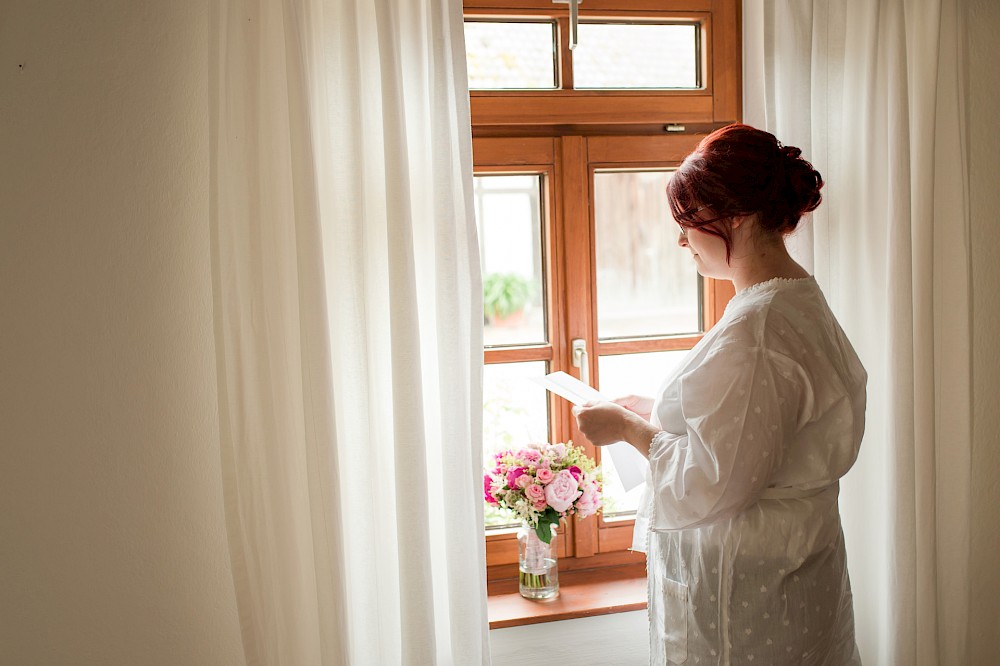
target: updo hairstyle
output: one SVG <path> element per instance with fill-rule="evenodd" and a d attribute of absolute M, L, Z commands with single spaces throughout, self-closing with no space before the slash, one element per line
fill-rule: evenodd
<path fill-rule="evenodd" d="M 802 157 L 800 148 L 783 145 L 770 133 L 742 124 L 732 124 L 717 130 L 705 137 L 694 151 L 686 157 L 667 185 L 668 200 L 674 220 L 684 228 L 695 228 L 723 239 L 726 245 L 728 262 L 731 251 L 732 219 L 757 213 L 760 233 L 786 235 L 795 229 L 802 215 L 817 208 L 821 201 L 822 176 Z"/>

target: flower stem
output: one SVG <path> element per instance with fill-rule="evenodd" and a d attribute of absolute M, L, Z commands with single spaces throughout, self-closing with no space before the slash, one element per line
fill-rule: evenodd
<path fill-rule="evenodd" d="M 519 576 L 520 584 L 524 587 L 532 589 L 538 589 L 548 587 L 550 583 L 549 574 L 532 574 L 527 572 L 521 571 Z"/>

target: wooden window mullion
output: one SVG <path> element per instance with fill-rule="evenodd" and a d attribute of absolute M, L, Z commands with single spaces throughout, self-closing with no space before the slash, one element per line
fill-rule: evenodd
<path fill-rule="evenodd" d="M 562 200 L 566 290 L 566 367 L 572 370 L 571 374 L 579 378 L 580 370 L 572 367 L 570 343 L 573 339 L 583 339 L 587 341 L 590 378 L 596 377 L 596 351 L 593 320 L 589 312 L 594 301 L 592 274 L 593 239 L 590 222 L 589 183 L 586 154 L 586 138 L 579 136 L 564 136 L 560 141 L 559 153 L 562 170 Z M 589 557 L 597 551 L 596 523 L 592 521 L 575 521 L 574 553 L 576 557 Z M 575 420 L 570 419 L 570 438 L 583 447 L 591 458 L 595 456 L 594 447 L 583 438 L 576 427 Z M 569 414 L 569 406 L 561 400 L 563 410 Z"/>

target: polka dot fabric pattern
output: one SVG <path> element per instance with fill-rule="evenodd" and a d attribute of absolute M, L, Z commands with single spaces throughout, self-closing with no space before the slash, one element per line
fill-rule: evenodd
<path fill-rule="evenodd" d="M 636 525 L 635 549 L 648 551 L 651 660 L 653 664 L 798 664 L 809 666 L 857 664 L 851 591 L 838 506 L 839 480 L 855 462 L 864 428 L 866 373 L 813 278 L 797 280 L 773 280 L 737 293 L 719 324 L 692 351 L 685 363 L 665 382 L 654 409 L 654 423 L 663 430 L 652 440 L 647 488 Z"/>

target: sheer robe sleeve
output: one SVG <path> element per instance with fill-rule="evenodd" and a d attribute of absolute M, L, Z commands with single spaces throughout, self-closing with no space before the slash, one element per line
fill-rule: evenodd
<path fill-rule="evenodd" d="M 697 527 L 736 515 L 755 502 L 782 461 L 785 443 L 801 426 L 799 414 L 808 414 L 812 393 L 806 374 L 796 362 L 787 356 L 759 347 L 726 345 L 713 352 L 698 366 L 679 378 L 678 396 L 685 432 L 670 432 L 669 425 L 652 439 L 649 458 L 652 485 L 653 529 L 665 530 Z"/>

